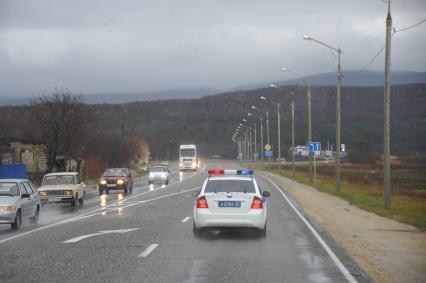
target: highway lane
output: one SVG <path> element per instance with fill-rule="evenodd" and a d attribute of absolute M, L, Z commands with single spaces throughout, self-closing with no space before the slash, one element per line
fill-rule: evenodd
<path fill-rule="evenodd" d="M 107 206 L 118 202 L 123 202 L 128 198 L 132 198 L 136 195 L 150 191 L 160 189 L 165 186 L 156 182 L 154 185 L 148 185 L 148 180 L 146 176 L 134 178 L 133 192 L 126 195 L 119 191 L 111 191 L 110 194 L 99 197 L 98 189 L 94 186 L 87 186 L 87 195 L 84 204 L 73 207 L 68 204 L 51 204 L 43 205 L 40 214 L 39 223 L 36 225 L 30 224 L 29 219 L 23 219 L 23 223 L 20 230 L 16 231 L 11 231 L 10 225 L 6 224 L 0 224 L 0 241 L 11 236 L 23 233 L 61 221 L 68 219 L 72 217 L 76 217 L 83 215 L 96 209 L 106 209 Z M 171 164 L 169 167 L 172 173 L 171 174 L 170 184 L 182 181 L 195 175 L 197 172 L 178 172 L 177 165 Z"/>
<path fill-rule="evenodd" d="M 0 282 L 7 282 L 76 282 L 287 282 L 346 282 L 345 277 L 311 232 L 295 213 L 270 181 L 257 177 L 262 189 L 270 191 L 268 225 L 268 233 L 266 238 L 259 238 L 254 232 L 245 230 L 207 231 L 201 238 L 194 237 L 192 230 L 192 211 L 194 198 L 191 193 L 198 190 L 206 176 L 205 172 L 196 174 L 190 173 L 192 177 L 182 181 L 176 180 L 168 186 L 157 188 L 151 191 L 147 187 L 140 195 L 136 194 L 118 204 L 108 204 L 106 209 L 88 211 L 80 214 L 74 221 L 37 231 L 0 243 L 2 254 L 0 258 Z M 81 240 L 77 238 L 88 234 L 92 236 Z M 219 167 L 209 163 L 208 167 Z M 224 169 L 232 167 L 229 163 Z"/>

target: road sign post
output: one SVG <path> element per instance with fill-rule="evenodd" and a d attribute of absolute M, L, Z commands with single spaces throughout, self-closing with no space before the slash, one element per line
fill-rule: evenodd
<path fill-rule="evenodd" d="M 321 143 L 319 142 L 309 142 L 308 145 L 309 150 L 309 154 L 313 154 L 313 182 L 317 181 L 316 180 L 316 155 L 321 153 Z"/>

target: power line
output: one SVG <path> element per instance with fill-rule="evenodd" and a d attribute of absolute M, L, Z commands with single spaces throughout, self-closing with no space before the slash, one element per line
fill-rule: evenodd
<path fill-rule="evenodd" d="M 384 44 L 377 53 L 361 70 L 354 74 L 355 75 L 356 75 L 366 70 L 377 58 L 383 51 L 384 50 L 386 45 Z M 408 30 L 417 26 L 425 22 L 426 22 L 426 19 L 423 20 L 415 24 L 405 28 L 397 30 L 394 27 L 394 30 L 391 36 L 392 36 L 396 33 Z"/>

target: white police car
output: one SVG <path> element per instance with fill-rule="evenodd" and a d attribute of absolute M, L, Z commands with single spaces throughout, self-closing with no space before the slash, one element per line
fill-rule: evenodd
<path fill-rule="evenodd" d="M 246 227 L 258 229 L 260 235 L 266 235 L 267 206 L 265 201 L 265 197 L 270 197 L 269 191 L 261 191 L 253 175 L 254 170 L 208 170 L 209 177 L 205 181 L 200 192 L 197 194 L 197 200 L 194 207 L 194 223 L 193 230 L 195 235 L 199 235 L 200 229 L 208 227 Z"/>

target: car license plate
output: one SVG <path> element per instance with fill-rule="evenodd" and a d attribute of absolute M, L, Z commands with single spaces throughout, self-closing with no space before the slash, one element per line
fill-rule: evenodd
<path fill-rule="evenodd" d="M 218 204 L 219 207 L 241 207 L 241 202 L 239 201 L 219 201 Z"/>
<path fill-rule="evenodd" d="M 107 187 L 116 187 L 116 184 L 107 184 Z"/>
<path fill-rule="evenodd" d="M 57 197 L 53 197 L 55 198 L 48 198 L 48 201 L 51 202 L 61 201 L 61 198 Z"/>

